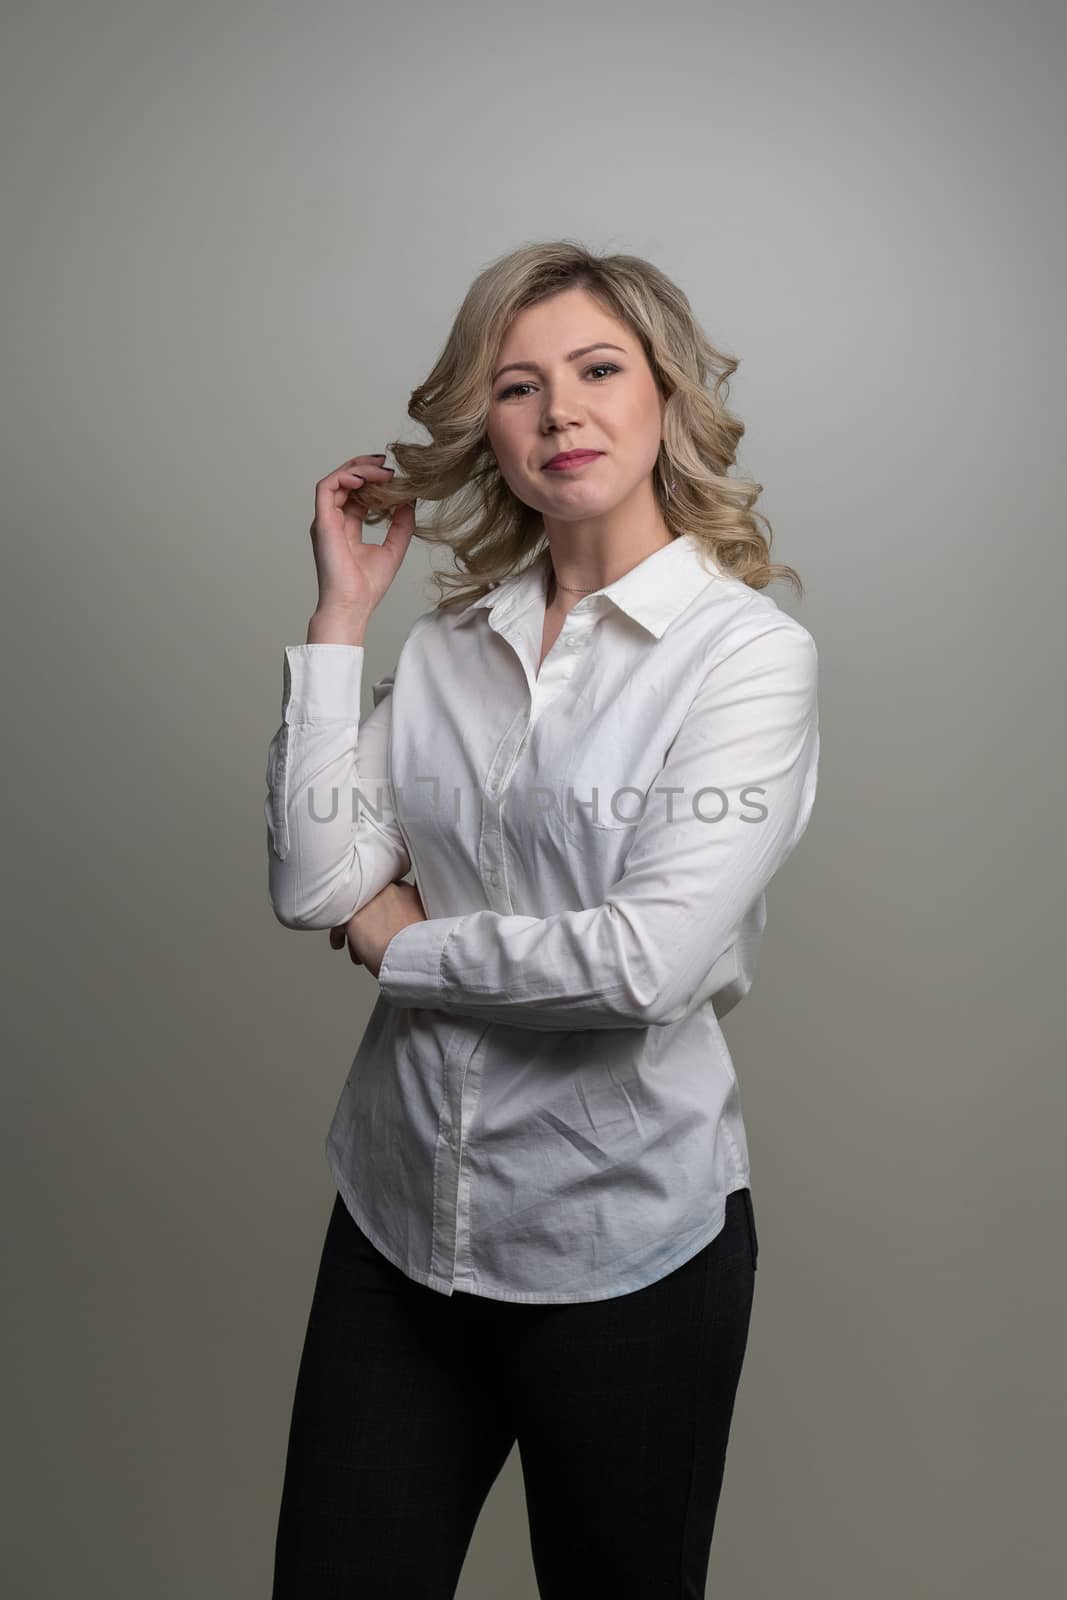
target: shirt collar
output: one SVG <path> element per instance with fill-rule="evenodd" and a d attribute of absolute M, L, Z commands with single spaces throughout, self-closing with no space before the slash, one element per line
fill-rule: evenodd
<path fill-rule="evenodd" d="M 609 601 L 658 637 L 722 571 L 703 545 L 690 534 L 681 534 L 588 598 L 600 602 Z M 490 616 L 515 615 L 535 600 L 544 603 L 551 552 L 546 548 L 532 564 L 507 578 L 459 612 L 457 620 L 462 621 L 481 608 L 490 608 Z"/>

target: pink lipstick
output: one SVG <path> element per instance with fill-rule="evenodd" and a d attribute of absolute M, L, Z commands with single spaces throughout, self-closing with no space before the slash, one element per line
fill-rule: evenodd
<path fill-rule="evenodd" d="M 544 471 L 570 471 L 578 469 L 599 458 L 602 452 L 582 451 L 577 451 L 561 454 L 546 464 Z"/>

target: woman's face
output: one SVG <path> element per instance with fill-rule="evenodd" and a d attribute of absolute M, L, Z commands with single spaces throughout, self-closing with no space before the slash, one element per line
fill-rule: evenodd
<path fill-rule="evenodd" d="M 583 289 L 572 288 L 519 312 L 508 328 L 494 366 L 486 433 L 503 477 L 518 498 L 544 515 L 547 524 L 599 520 L 636 496 L 652 495 L 651 475 L 660 449 L 664 403 L 638 337 Z M 546 471 L 546 463 L 557 454 L 578 450 L 601 451 L 597 459 L 575 472 Z M 501 370 L 522 363 L 526 370 Z"/>

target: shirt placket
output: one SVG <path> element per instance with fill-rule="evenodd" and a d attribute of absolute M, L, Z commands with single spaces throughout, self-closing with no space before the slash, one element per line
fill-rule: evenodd
<path fill-rule="evenodd" d="M 557 641 L 536 675 L 533 669 L 541 637 L 533 638 L 532 622 L 539 631 L 544 613 L 536 606 L 512 623 L 501 622 L 499 632 L 516 651 L 525 669 L 531 701 L 518 712 L 497 749 L 487 773 L 482 801 L 478 853 L 479 869 L 489 908 L 506 915 L 515 913 L 508 876 L 502 820 L 503 810 L 523 748 L 538 718 L 568 685 L 588 644 L 597 617 L 591 609 L 576 607 L 569 613 Z M 463 1159 L 465 1142 L 471 1126 L 480 1090 L 483 1033 L 467 1055 L 460 1081 L 456 1157 L 456 1221 L 453 1283 L 475 1284 L 477 1267 L 473 1259 L 470 1232 L 470 1171 Z"/>

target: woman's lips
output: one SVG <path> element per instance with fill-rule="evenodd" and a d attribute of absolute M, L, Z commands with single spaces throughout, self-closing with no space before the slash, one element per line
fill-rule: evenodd
<path fill-rule="evenodd" d="M 547 464 L 544 470 L 556 472 L 576 470 L 601 457 L 602 452 L 584 452 L 570 456 L 560 461 Z"/>

